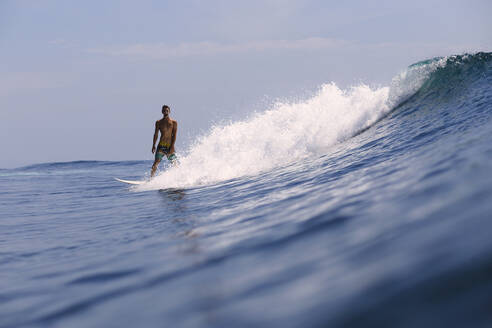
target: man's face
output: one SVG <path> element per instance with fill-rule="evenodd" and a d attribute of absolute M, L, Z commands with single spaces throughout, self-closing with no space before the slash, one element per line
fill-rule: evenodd
<path fill-rule="evenodd" d="M 169 116 L 169 112 L 170 112 L 169 108 L 165 107 L 167 108 L 162 109 L 162 112 L 165 117 L 168 117 Z"/>

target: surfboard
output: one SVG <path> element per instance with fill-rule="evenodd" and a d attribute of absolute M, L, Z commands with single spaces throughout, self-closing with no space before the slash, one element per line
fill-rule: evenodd
<path fill-rule="evenodd" d="M 139 185 L 144 183 L 148 181 L 145 180 L 138 180 L 140 181 L 132 180 L 126 180 L 117 178 L 113 178 L 116 180 L 123 183 L 134 185 Z"/>

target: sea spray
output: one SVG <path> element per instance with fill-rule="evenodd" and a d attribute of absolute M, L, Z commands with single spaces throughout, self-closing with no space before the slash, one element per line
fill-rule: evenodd
<path fill-rule="evenodd" d="M 357 132 L 369 126 L 388 111 L 387 101 L 389 88 L 385 87 L 376 89 L 363 85 L 343 90 L 333 83 L 323 85 L 315 96 L 303 102 L 293 103 L 277 103 L 273 107 L 246 120 L 212 127 L 209 133 L 192 146 L 188 154 L 180 159 L 180 164 L 167 170 L 159 175 L 149 183 L 139 188 L 139 190 L 175 187 L 186 187 L 226 180 L 241 176 L 253 174 L 308 157 L 321 155 L 327 147 L 347 139 Z"/>

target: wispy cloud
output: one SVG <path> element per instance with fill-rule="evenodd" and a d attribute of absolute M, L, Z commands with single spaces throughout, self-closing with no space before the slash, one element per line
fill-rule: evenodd
<path fill-rule="evenodd" d="M 196 56 L 240 53 L 251 52 L 260 52 L 270 50 L 294 50 L 298 49 L 303 50 L 321 49 L 346 45 L 348 42 L 341 40 L 325 38 L 317 38 L 316 37 L 298 40 L 274 40 L 260 41 L 232 44 L 223 44 L 212 42 L 183 43 L 175 45 L 160 43 L 146 43 L 121 46 L 113 46 L 98 48 L 94 48 L 87 50 L 89 53 L 116 56 L 136 57 L 156 59 L 162 59 L 176 57 Z"/>
<path fill-rule="evenodd" d="M 39 72 L 13 72 L 11 73 L 3 73 L 0 77 L 0 96 L 6 96 L 21 92 L 28 90 L 36 90 L 58 88 L 63 87 L 67 85 L 67 79 L 65 75 L 61 73 Z"/>

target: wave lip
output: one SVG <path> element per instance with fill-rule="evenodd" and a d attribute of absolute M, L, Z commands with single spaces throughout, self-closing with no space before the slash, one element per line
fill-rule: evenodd
<path fill-rule="evenodd" d="M 461 93 L 476 81 L 491 75 L 492 61 L 492 53 L 479 52 L 475 54 L 467 54 L 433 58 L 410 65 L 407 69 L 393 78 L 391 86 L 390 99 L 392 103 L 392 107 L 396 107 L 413 96 L 424 98 L 430 97 L 428 101 L 439 98 L 443 100 L 458 93 Z"/>

